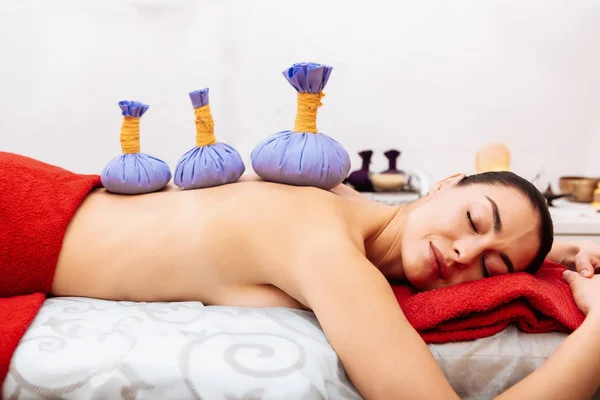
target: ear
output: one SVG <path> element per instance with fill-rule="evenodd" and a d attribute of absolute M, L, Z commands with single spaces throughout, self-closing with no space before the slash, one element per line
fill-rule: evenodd
<path fill-rule="evenodd" d="M 442 192 L 447 189 L 452 187 L 459 183 L 465 177 L 465 173 L 458 173 L 447 177 L 435 184 L 431 189 L 429 193 L 430 196 L 435 195 Z"/>

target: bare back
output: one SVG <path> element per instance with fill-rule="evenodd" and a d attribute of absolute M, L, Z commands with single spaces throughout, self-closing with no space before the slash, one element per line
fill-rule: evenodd
<path fill-rule="evenodd" d="M 241 182 L 209 189 L 187 191 L 171 190 L 140 196 L 118 196 L 99 190 L 88 197 L 70 224 L 63 245 L 53 285 L 53 293 L 57 295 L 72 295 L 136 301 L 163 301 L 196 300 L 208 304 L 224 305 L 310 307 L 297 295 L 292 298 L 278 288 L 281 282 L 289 288 L 295 285 L 291 270 L 294 260 L 302 256 L 299 252 L 316 245 L 326 248 L 328 243 L 347 242 L 361 251 L 364 239 L 382 224 L 379 218 L 387 216 L 383 210 L 369 202 L 334 195 L 326 191 L 313 188 L 294 187 L 263 182 Z"/>
<path fill-rule="evenodd" d="M 206 304 L 257 307 L 283 307 L 306 308 L 313 310 L 351 380 L 365 398 L 456 398 L 425 344 L 406 320 L 384 275 L 368 260 L 365 243 L 377 238 L 395 213 L 390 207 L 355 197 L 340 196 L 315 188 L 289 186 L 263 182 L 240 182 L 210 189 L 185 191 L 173 190 L 138 196 L 115 196 L 100 190 L 88 196 L 70 223 L 62 247 L 52 289 L 53 295 L 93 297 L 115 300 L 148 301 L 200 301 Z M 404 362 L 398 366 L 396 357 L 401 355 Z"/>

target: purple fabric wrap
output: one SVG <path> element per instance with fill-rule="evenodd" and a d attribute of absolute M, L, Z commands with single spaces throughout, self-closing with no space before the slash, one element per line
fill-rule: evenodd
<path fill-rule="evenodd" d="M 255 171 L 263 180 L 298 186 L 313 186 L 328 190 L 342 183 L 348 174 L 351 167 L 350 158 L 343 146 L 330 137 L 322 133 L 297 132 L 289 130 L 272 135 L 257 145 L 251 153 L 252 166 Z M 306 93 L 318 93 L 322 91 L 328 82 L 332 67 L 314 63 L 297 63 L 283 72 L 284 76 L 297 92 Z"/>
<path fill-rule="evenodd" d="M 218 142 L 211 145 L 192 148 L 181 157 L 176 167 L 174 174 L 174 183 L 179 187 L 186 189 L 194 189 L 211 187 L 236 182 L 245 171 L 245 166 L 238 152 L 227 144 Z"/>
<path fill-rule="evenodd" d="M 205 105 L 209 104 L 209 88 L 205 88 L 203 89 L 197 90 L 189 93 L 190 99 L 192 103 L 192 105 L 194 109 L 199 108 Z"/>
<path fill-rule="evenodd" d="M 284 131 L 275 134 L 268 138 L 253 150 L 251 156 L 255 172 L 264 180 L 298 186 L 313 186 L 328 190 L 342 183 L 350 169 L 350 160 L 348 154 L 342 146 L 329 136 L 322 134 L 305 133 L 289 131 Z"/>
<path fill-rule="evenodd" d="M 167 185 L 171 178 L 171 174 L 169 166 L 163 161 L 150 155 L 143 153 L 136 153 L 134 154 L 122 154 L 113 158 L 105 167 L 101 174 L 101 180 L 103 185 L 108 191 L 119 194 L 140 194 L 153 192 L 162 189 Z M 118 104 L 122 111 L 122 116 L 142 117 L 149 107 L 148 105 L 135 101 L 120 101 Z"/>
<path fill-rule="evenodd" d="M 104 187 L 111 192 L 121 194 L 140 194 L 153 192 L 162 189 L 167 185 L 171 178 L 171 173 L 169 167 L 164 161 L 143 153 L 138 153 L 134 154 L 122 154 L 112 159 L 106 166 L 101 175 L 101 180 Z"/>
<path fill-rule="evenodd" d="M 332 67 L 315 63 L 296 63 L 289 68 L 282 72 L 284 76 L 288 81 L 298 92 L 305 93 L 320 93 L 325 88 L 332 70 Z"/>
<path fill-rule="evenodd" d="M 122 111 L 122 115 L 125 116 L 136 117 L 141 118 L 149 108 L 149 105 L 136 101 L 120 101 L 118 104 Z"/>
<path fill-rule="evenodd" d="M 236 182 L 245 171 L 245 166 L 239 153 L 232 147 L 227 144 L 218 142 L 211 145 L 203 146 L 197 146 L 188 151 L 181 157 L 176 166 L 174 174 L 174 183 L 179 187 L 185 189 L 195 189 L 211 187 Z M 209 88 L 194 91 L 189 94 L 194 109 L 209 104 Z"/>

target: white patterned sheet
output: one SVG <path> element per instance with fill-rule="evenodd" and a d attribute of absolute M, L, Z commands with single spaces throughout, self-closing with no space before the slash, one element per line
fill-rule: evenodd
<path fill-rule="evenodd" d="M 16 351 L 2 392 L 5 399 L 204 399 L 208 400 L 259 399 L 361 399 L 350 382 L 312 313 L 282 308 L 263 309 L 228 307 L 206 307 L 196 302 L 166 303 L 146 303 L 114 302 L 81 298 L 56 298 L 47 300 Z M 467 342 L 429 346 L 451 384 L 463 399 L 490 399 L 533 371 L 550 355 L 566 335 L 558 333 L 527 335 L 512 327 L 493 337 Z"/>
<path fill-rule="evenodd" d="M 197 302 L 163 303 L 115 302 L 82 298 L 55 298 L 47 300 L 19 345 L 13 357 L 8 375 L 3 387 L 3 396 L 8 399 L 199 399 L 211 400 L 256 399 L 360 399 L 350 382 L 312 313 L 282 308 L 261 309 L 226 307 L 206 307 Z"/>

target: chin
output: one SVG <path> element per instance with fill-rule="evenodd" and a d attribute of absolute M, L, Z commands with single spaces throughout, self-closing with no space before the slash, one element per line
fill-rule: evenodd
<path fill-rule="evenodd" d="M 432 282 L 431 278 L 423 273 L 425 272 L 422 264 L 416 264 L 411 263 L 405 267 L 405 278 L 409 283 L 420 291 L 424 291 L 432 289 L 434 282 Z"/>
<path fill-rule="evenodd" d="M 412 253 L 413 257 L 405 262 L 404 271 L 406 280 L 414 287 L 421 291 L 426 291 L 436 289 L 443 285 L 437 272 L 431 269 L 431 264 L 429 256 L 429 242 L 426 240 L 425 245 L 417 247 L 425 248 L 418 254 Z M 418 246 L 410 246 L 414 248 Z"/>
<path fill-rule="evenodd" d="M 435 289 L 435 286 L 430 282 L 419 277 L 413 278 L 407 276 L 406 280 L 413 286 L 419 290 L 420 291 L 426 291 L 430 290 Z"/>

